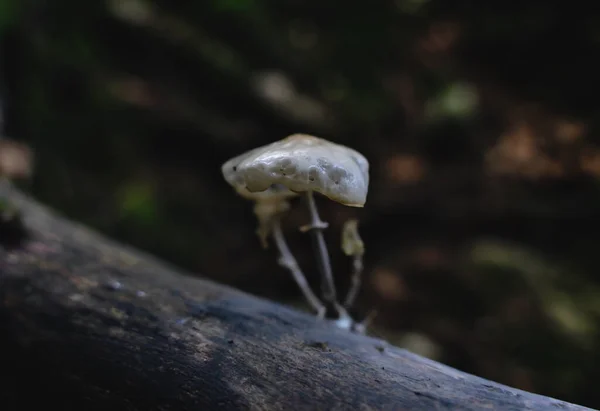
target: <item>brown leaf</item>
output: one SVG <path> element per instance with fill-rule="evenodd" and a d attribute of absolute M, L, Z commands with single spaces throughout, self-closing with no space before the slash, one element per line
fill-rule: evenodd
<path fill-rule="evenodd" d="M 423 179 L 427 171 L 426 166 L 423 161 L 423 160 L 415 156 L 409 155 L 395 155 L 387 159 L 385 166 L 385 173 L 395 184 L 413 184 Z"/>
<path fill-rule="evenodd" d="M 13 141 L 5 139 L 0 139 L 0 175 L 12 179 L 21 179 L 28 178 L 31 176 L 33 168 L 33 154 L 30 148 L 23 144 Z"/>

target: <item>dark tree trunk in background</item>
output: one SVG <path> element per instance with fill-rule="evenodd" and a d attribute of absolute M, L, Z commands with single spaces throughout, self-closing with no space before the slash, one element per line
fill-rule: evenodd
<path fill-rule="evenodd" d="M 398 349 L 374 338 L 350 334 L 284 307 L 202 279 L 193 279 L 152 258 L 113 242 L 52 214 L 6 184 L 0 190 L 0 195 L 19 208 L 28 235 L 19 241 L 19 225 L 5 217 L 0 230 L 4 246 L 0 252 L 0 367 L 2 411 L 31 409 L 39 402 L 64 409 L 143 410 L 286 410 L 299 409 L 356 410 L 580 410 L 585 408 L 503 386 L 456 370 Z"/>

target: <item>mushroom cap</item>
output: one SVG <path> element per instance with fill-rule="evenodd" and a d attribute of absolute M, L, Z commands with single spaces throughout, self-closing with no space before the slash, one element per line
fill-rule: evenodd
<path fill-rule="evenodd" d="M 242 195 L 248 198 L 259 193 L 263 195 L 288 195 L 301 192 L 314 191 L 324 195 L 332 200 L 348 206 L 363 207 L 367 197 L 369 181 L 369 164 L 365 157 L 354 149 L 316 137 L 303 134 L 294 134 L 282 140 L 257 148 L 230 160 L 223 165 L 222 170 L 225 179 Z M 271 193 L 273 185 L 286 187 L 286 190 L 278 189 L 276 193 Z"/>
<path fill-rule="evenodd" d="M 297 196 L 299 194 L 293 192 L 286 187 L 280 184 L 273 184 L 263 191 L 251 192 L 247 189 L 242 174 L 237 172 L 238 166 L 245 158 L 258 150 L 259 149 L 254 149 L 233 158 L 224 163 L 222 167 L 222 172 L 225 179 L 236 191 L 239 195 L 249 200 L 260 202 L 270 202 L 289 199 L 289 198 Z"/>

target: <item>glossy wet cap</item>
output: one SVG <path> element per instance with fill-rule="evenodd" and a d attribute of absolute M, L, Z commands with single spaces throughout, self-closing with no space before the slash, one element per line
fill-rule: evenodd
<path fill-rule="evenodd" d="M 280 185 L 295 193 L 311 191 L 320 193 L 335 201 L 348 206 L 363 207 L 367 197 L 369 181 L 369 164 L 365 157 L 355 150 L 317 137 L 301 134 L 294 134 L 282 140 L 252 150 L 228 161 L 221 167 L 224 177 L 240 194 L 248 198 L 259 193 L 268 193 Z M 285 190 L 279 189 L 278 195 L 290 194 Z"/>
<path fill-rule="evenodd" d="M 225 179 L 236 191 L 241 196 L 249 200 L 256 201 L 276 201 L 280 199 L 286 199 L 299 195 L 291 191 L 285 186 L 278 184 L 273 184 L 267 189 L 263 191 L 250 192 L 246 187 L 243 176 L 243 174 L 237 172 L 238 166 L 246 157 L 258 150 L 254 149 L 241 155 L 234 157 L 223 164 L 222 168 L 222 172 Z"/>

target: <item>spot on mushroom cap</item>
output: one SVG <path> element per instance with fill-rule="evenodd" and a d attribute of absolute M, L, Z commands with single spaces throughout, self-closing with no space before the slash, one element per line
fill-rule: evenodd
<path fill-rule="evenodd" d="M 282 140 L 255 149 L 234 158 L 225 163 L 222 168 L 225 179 L 242 195 L 248 198 L 259 193 L 268 193 L 273 190 L 273 186 L 284 186 L 288 192 L 299 192 L 314 191 L 322 194 L 333 200 L 348 206 L 361 207 L 365 205 L 369 183 L 369 164 L 365 157 L 353 149 L 313 136 L 301 134 L 294 134 Z M 279 190 L 279 196 L 287 191 Z"/>

